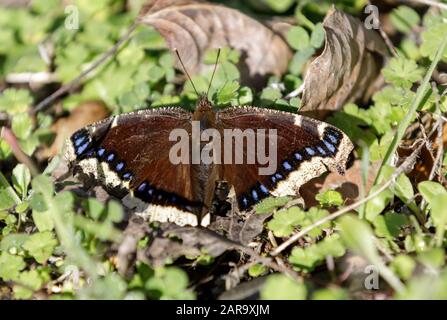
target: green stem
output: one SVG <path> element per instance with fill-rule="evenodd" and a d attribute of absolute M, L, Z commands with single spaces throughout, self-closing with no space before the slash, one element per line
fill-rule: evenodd
<path fill-rule="evenodd" d="M 441 59 L 446 48 L 447 44 L 447 35 L 443 40 L 424 78 L 417 90 L 415 98 L 413 99 L 409 110 L 407 114 L 398 127 L 396 133 L 390 146 L 387 151 L 380 168 L 375 178 L 374 185 L 376 185 L 381 174 L 383 167 L 387 165 L 391 164 L 391 158 L 395 153 L 402 138 L 406 130 L 412 121 L 415 116 L 416 112 L 429 88 L 429 81 L 431 77 L 434 70 Z"/>
<path fill-rule="evenodd" d="M 58 207 L 52 196 L 48 194 L 44 194 L 45 201 L 48 205 L 49 212 L 53 220 L 56 231 L 59 238 L 64 249 L 64 251 L 71 260 L 74 263 L 83 269 L 93 281 L 98 278 L 96 264 L 76 241 L 74 230 L 73 223 L 67 223 L 62 217 Z"/>
<path fill-rule="evenodd" d="M 0 187 L 1 187 L 7 192 L 10 197 L 15 203 L 17 205 L 23 202 L 21 200 L 20 198 L 16 193 L 9 183 L 6 178 L 3 174 L 4 173 L 0 172 Z"/>
<path fill-rule="evenodd" d="M 378 267 L 380 275 L 384 278 L 387 282 L 396 292 L 401 293 L 405 290 L 405 287 L 398 277 L 380 260 L 376 265 Z"/>
<path fill-rule="evenodd" d="M 437 227 L 435 236 L 436 244 L 437 247 L 442 247 L 444 241 L 445 227 L 446 226 L 442 225 Z"/>

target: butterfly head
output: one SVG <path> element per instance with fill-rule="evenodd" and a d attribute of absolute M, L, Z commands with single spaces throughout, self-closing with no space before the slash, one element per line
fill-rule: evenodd
<path fill-rule="evenodd" d="M 197 103 L 196 111 L 201 112 L 206 112 L 212 110 L 212 104 L 209 100 L 207 94 L 204 93 L 199 96 L 199 99 Z"/>

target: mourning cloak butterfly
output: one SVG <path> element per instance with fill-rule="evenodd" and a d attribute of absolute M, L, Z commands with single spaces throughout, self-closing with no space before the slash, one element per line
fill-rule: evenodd
<path fill-rule="evenodd" d="M 111 117 L 75 132 L 66 144 L 65 157 L 72 168 L 83 177 L 92 178 L 104 186 L 110 193 L 122 197 L 127 194 L 141 206 L 145 206 L 145 212 L 150 220 L 175 222 L 180 225 L 208 225 L 210 221 L 209 211 L 217 182 L 226 181 L 232 188 L 240 210 L 247 210 L 268 196 L 296 195 L 303 184 L 329 170 L 344 173 L 353 145 L 347 136 L 340 130 L 330 125 L 313 119 L 290 113 L 246 106 L 214 111 L 206 96 L 202 96 L 194 113 L 175 107 L 145 110 Z M 193 143 L 182 163 L 172 163 L 172 150 L 179 142 L 171 137 L 173 130 L 183 130 L 191 138 L 194 134 L 194 123 L 199 123 L 199 134 L 211 129 L 216 130 L 219 134 L 208 139 L 223 151 L 219 159 L 213 150 L 213 163 L 193 162 L 194 155 L 206 149 L 209 143 L 200 140 L 198 149 L 194 149 Z M 256 134 L 255 141 L 261 140 L 258 132 L 263 133 L 270 148 L 276 148 L 276 165 L 273 171 L 265 175 L 260 174 L 261 162 L 255 156 L 255 161 L 238 163 L 234 160 L 237 150 L 236 139 L 223 142 L 227 130 L 237 134 L 233 137 L 243 137 L 247 143 L 241 150 L 245 160 L 254 152 L 249 150 L 250 135 Z M 225 146 L 231 149 L 230 161 L 222 160 Z M 275 140 L 265 132 L 276 130 Z"/>

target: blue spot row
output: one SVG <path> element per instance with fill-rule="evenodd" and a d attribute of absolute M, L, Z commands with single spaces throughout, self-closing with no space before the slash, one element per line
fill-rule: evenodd
<path fill-rule="evenodd" d="M 244 210 L 259 202 L 270 195 L 270 193 L 267 187 L 263 184 L 258 182 L 255 187 L 251 188 L 249 192 L 246 193 L 239 197 L 239 204 L 240 208 Z"/>
<path fill-rule="evenodd" d="M 88 132 L 84 129 L 80 130 L 73 135 L 71 139 L 75 152 L 75 153 L 77 157 L 81 157 L 85 154 L 89 152 L 91 148 L 90 149 L 91 144 L 89 139 Z"/>
<path fill-rule="evenodd" d="M 75 150 L 76 155 L 78 159 L 82 159 L 88 157 L 97 157 L 101 161 L 105 161 L 109 164 L 111 169 L 115 171 L 120 177 L 123 181 L 128 181 L 132 180 L 133 176 L 131 172 L 125 170 L 126 164 L 122 161 L 117 161 L 117 157 L 115 153 L 111 152 L 108 153 L 106 149 L 102 147 L 95 148 L 87 130 L 83 129 L 73 134 L 71 139 Z"/>
<path fill-rule="evenodd" d="M 331 157 L 336 155 L 338 147 L 341 141 L 342 135 L 340 132 L 332 128 L 326 128 L 321 142 L 315 145 L 306 147 L 293 153 L 292 156 L 282 162 L 277 172 L 270 176 L 266 186 L 258 182 L 257 184 L 239 197 L 239 204 L 241 208 L 245 210 L 259 202 L 264 198 L 269 196 L 269 190 L 273 190 L 280 181 L 285 180 L 290 173 L 298 169 L 302 161 L 306 161 L 316 156 L 323 157 Z"/>
<path fill-rule="evenodd" d="M 340 143 L 342 135 L 340 132 L 332 128 L 326 128 L 323 137 L 322 141 L 318 144 L 313 146 L 306 146 L 301 150 L 294 152 L 292 157 L 283 161 L 279 171 L 270 176 L 271 188 L 275 187 L 279 181 L 284 180 L 287 176 L 289 174 L 295 170 L 297 170 L 301 162 L 308 160 L 315 156 L 323 157 L 327 157 L 336 155 L 338 146 Z"/>
<path fill-rule="evenodd" d="M 145 202 L 150 203 L 164 205 L 171 205 L 183 210 L 190 212 L 194 212 L 195 207 L 201 209 L 202 204 L 188 200 L 175 194 L 156 188 L 150 185 L 147 181 L 143 181 L 135 190 L 135 196 Z"/>

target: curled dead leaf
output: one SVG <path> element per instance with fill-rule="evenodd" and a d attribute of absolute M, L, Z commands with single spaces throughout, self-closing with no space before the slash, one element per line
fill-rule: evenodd
<path fill-rule="evenodd" d="M 49 148 L 42 151 L 39 155 L 39 157 L 46 158 L 51 158 L 58 154 L 61 150 L 66 139 L 70 137 L 75 131 L 85 126 L 101 120 L 107 117 L 109 112 L 105 104 L 100 101 L 87 101 L 75 108 L 68 117 L 61 118 L 54 123 L 51 129 L 57 135 L 53 143 Z"/>
<path fill-rule="evenodd" d="M 327 175 L 313 179 L 301 187 L 300 192 L 305 202 L 307 208 L 318 205 L 318 201 L 314 198 L 316 194 L 329 190 L 339 191 L 347 206 L 359 200 L 361 187 L 362 187 L 362 174 L 361 161 L 357 159 L 350 168 L 346 172 L 344 176 L 342 176 L 337 173 L 330 173 Z M 365 192 L 368 193 L 373 184 L 379 168 L 380 166 L 380 161 L 374 163 L 369 167 Z"/>
<path fill-rule="evenodd" d="M 271 74 L 279 76 L 286 72 L 292 53 L 287 44 L 278 33 L 259 22 L 236 10 L 223 6 L 200 1 L 184 0 L 155 0 L 148 3 L 140 12 L 139 23 L 153 26 L 166 40 L 170 50 L 178 50 L 188 71 L 192 73 L 198 73 L 213 66 L 206 66 L 203 62 L 205 52 L 209 49 L 227 47 L 238 49 L 241 53 L 241 60 L 238 66 L 240 70 L 242 83 L 254 86 L 258 85 L 266 76 Z M 176 62 L 179 69 L 180 65 Z"/>
<path fill-rule="evenodd" d="M 333 8 L 328 13 L 323 23 L 325 31 L 325 46 L 321 55 L 314 59 L 306 71 L 301 107 L 300 111 L 325 110 L 339 110 L 346 102 L 361 100 L 365 103 L 377 89 L 380 81 L 380 71 L 387 53 L 386 45 L 376 31 L 366 29 L 361 21 L 353 17 Z"/>

